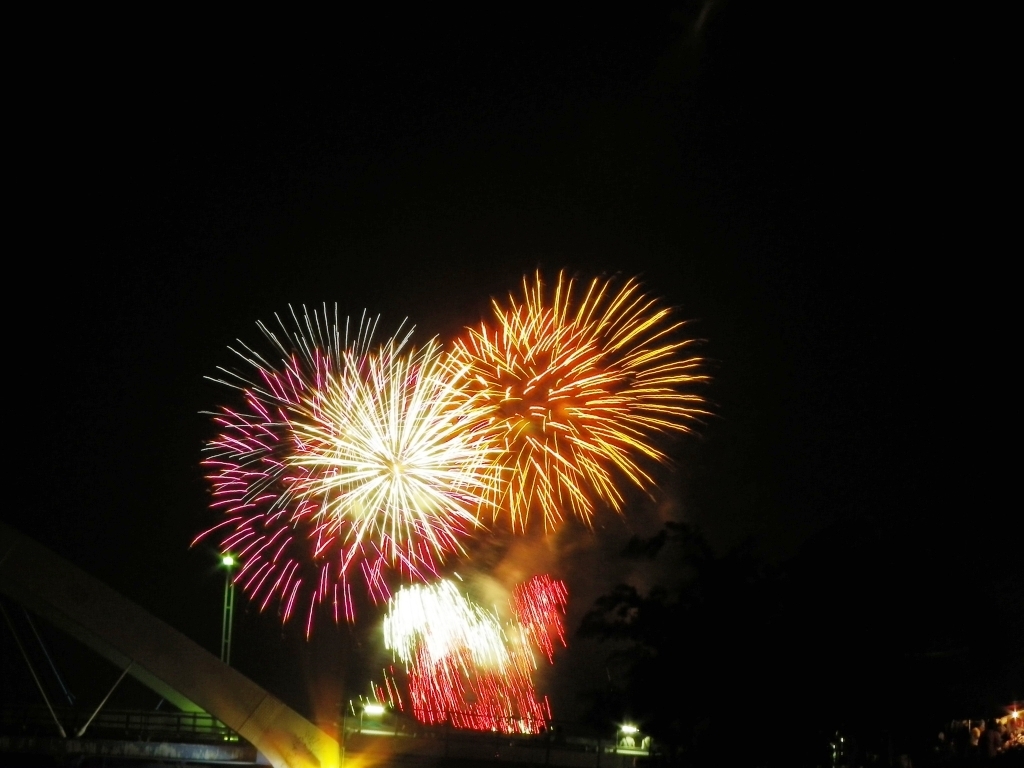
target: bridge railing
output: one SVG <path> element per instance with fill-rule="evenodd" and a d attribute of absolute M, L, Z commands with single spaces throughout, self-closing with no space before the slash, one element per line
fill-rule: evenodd
<path fill-rule="evenodd" d="M 446 725 L 428 725 L 389 710 L 386 714 L 371 718 L 352 714 L 345 718 L 344 726 L 346 750 L 357 752 L 374 749 L 412 754 L 429 754 L 438 758 L 483 759 L 551 766 L 601 766 L 605 768 L 638 764 L 637 759 L 650 759 L 655 753 L 648 740 L 637 743 L 622 739 L 611 733 L 603 737 L 592 729 L 577 723 L 549 722 L 541 733 L 507 733 L 456 728 Z"/>
<path fill-rule="evenodd" d="M 95 714 L 80 708 L 54 707 L 53 715 L 44 705 L 14 708 L 0 708 L 0 733 L 7 735 L 53 736 L 59 735 L 53 716 L 59 721 L 67 736 L 85 735 L 96 738 L 110 738 L 145 741 L 155 740 L 221 743 L 238 741 L 239 737 L 229 728 L 208 713 L 150 710 L 128 710 L 104 709 Z"/>

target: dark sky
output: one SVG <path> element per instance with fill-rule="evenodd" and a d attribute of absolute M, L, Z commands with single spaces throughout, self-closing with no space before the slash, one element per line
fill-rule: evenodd
<path fill-rule="evenodd" d="M 255 323 L 293 305 L 336 303 L 343 314 L 382 313 L 387 328 L 409 317 L 420 338 L 450 338 L 533 271 L 639 275 L 648 290 L 689 317 L 714 380 L 707 393 L 715 412 L 695 437 L 674 444 L 675 468 L 664 476 L 671 516 L 700 527 L 719 553 L 751 538 L 760 557 L 780 564 L 841 522 L 888 537 L 885 574 L 868 580 L 897 603 L 974 617 L 973 586 L 938 602 L 927 579 L 1006 589 L 1019 628 L 1021 583 L 1009 566 L 1016 523 L 978 513 L 980 473 L 962 424 L 972 418 L 964 295 L 974 278 L 948 281 L 939 266 L 958 247 L 967 223 L 946 209 L 948 188 L 922 148 L 943 143 L 922 117 L 950 67 L 940 59 L 925 73 L 906 63 L 886 22 L 832 9 L 723 0 L 580 16 L 385 17 L 351 20 L 327 46 L 230 41 L 72 43 L 36 57 L 17 95 L 19 175 L 11 226 L 20 244 L 9 250 L 8 401 L 16 429 L 7 454 L 12 483 L 2 517 L 217 652 L 222 582 L 209 549 L 188 544 L 212 519 L 199 460 L 212 426 L 202 414 L 231 396 L 203 378 L 233 362 L 228 343 L 260 340 Z M 292 681 L 310 673 L 320 655 L 269 616 L 239 615 L 237 666 L 299 708 L 309 708 Z M 595 551 L 651 526 L 627 517 L 602 522 L 591 536 Z M 599 576 L 579 571 L 577 592 L 592 595 Z M 870 570 L 874 549 L 847 556 L 856 567 Z M 837 577 L 852 595 L 858 581 Z"/>

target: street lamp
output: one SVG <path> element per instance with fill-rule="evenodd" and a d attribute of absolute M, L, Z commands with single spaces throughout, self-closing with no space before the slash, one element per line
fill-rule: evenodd
<path fill-rule="evenodd" d="M 636 739 L 639 734 L 639 728 L 631 724 L 621 724 L 619 728 L 618 747 L 633 748 L 636 746 Z"/>
<path fill-rule="evenodd" d="M 381 718 L 385 713 L 386 709 L 382 704 L 375 702 L 369 702 L 364 704 L 360 712 L 359 721 L 359 731 L 363 732 L 363 721 L 364 717 L 371 718 L 379 723 Z"/>
<path fill-rule="evenodd" d="M 230 659 L 235 587 L 232 578 L 232 568 L 237 562 L 231 554 L 224 554 L 221 559 L 221 563 L 225 568 L 225 580 L 223 604 L 221 648 L 220 658 L 223 663 L 230 665 Z"/>

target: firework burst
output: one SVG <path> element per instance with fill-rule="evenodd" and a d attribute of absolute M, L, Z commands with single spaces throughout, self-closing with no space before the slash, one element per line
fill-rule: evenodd
<path fill-rule="evenodd" d="M 450 355 L 456 365 L 469 368 L 467 384 L 473 393 L 491 405 L 491 423 L 503 432 L 504 455 L 498 466 L 509 475 L 507 484 L 492 483 L 487 499 L 495 517 L 508 513 L 513 530 L 525 530 L 532 509 L 541 512 L 546 530 L 554 529 L 567 509 L 589 524 L 598 500 L 621 512 L 623 501 L 616 474 L 643 488 L 652 482 L 640 461 L 662 461 L 666 457 L 651 441 L 657 433 L 687 431 L 705 411 L 692 386 L 707 379 L 700 372 L 701 360 L 687 353 L 694 341 L 679 338 L 683 322 L 672 319 L 671 311 L 644 295 L 633 278 L 617 289 L 610 280 L 595 279 L 579 292 L 575 281 L 560 274 L 552 292 L 547 291 L 539 273 L 532 282 L 524 278 L 522 300 L 510 295 L 508 305 L 493 301 L 494 316 L 456 342 Z"/>
<path fill-rule="evenodd" d="M 541 638 L 547 627 L 558 626 L 560 631 L 566 596 L 564 584 L 549 577 L 536 577 L 517 596 L 512 609 L 517 618 L 504 629 L 496 614 L 485 610 L 463 595 L 455 583 L 447 579 L 430 584 L 400 588 L 391 600 L 384 622 L 385 644 L 407 668 L 409 700 L 414 718 L 429 724 L 449 723 L 456 728 L 514 733 L 537 733 L 552 717 L 547 697 L 538 698 L 532 677 L 536 667 L 530 643 L 547 641 L 548 649 L 543 648 L 550 662 L 550 637 Z M 402 704 L 393 672 L 385 675 L 386 687 L 378 688 L 377 697 Z M 532 604 L 543 592 L 561 594 L 561 603 Z M 521 609 L 533 617 L 524 624 Z"/>
<path fill-rule="evenodd" d="M 476 528 L 479 501 L 495 492 L 496 477 L 489 461 L 498 449 L 485 426 L 487 408 L 461 388 L 466 368 L 444 358 L 435 340 L 419 350 L 409 348 L 409 330 L 372 349 L 371 340 L 378 320 L 364 317 L 355 328 L 330 316 L 325 310 L 292 314 L 294 329 L 278 318 L 281 334 L 258 324 L 274 351 L 270 359 L 247 346 L 232 350 L 252 369 L 248 375 L 221 369 L 226 378 L 215 380 L 240 390 L 242 408 L 224 407 L 212 415 L 220 433 L 207 444 L 204 463 L 213 492 L 213 505 L 225 518 L 195 541 L 218 531 L 223 549 L 235 553 L 243 564 L 235 580 L 261 608 L 280 600 L 284 621 L 302 604 L 310 631 L 317 604 L 330 604 L 335 616 L 353 617 L 350 577 L 357 567 L 375 601 L 390 596 L 389 574 L 413 580 L 433 577 L 444 558 L 463 551 L 460 540 Z"/>

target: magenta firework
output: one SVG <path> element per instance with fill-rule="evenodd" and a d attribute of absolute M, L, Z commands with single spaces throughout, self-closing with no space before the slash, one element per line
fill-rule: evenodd
<path fill-rule="evenodd" d="M 270 349 L 262 353 L 245 344 L 231 350 L 245 366 L 242 371 L 221 368 L 222 377 L 212 379 L 236 390 L 236 402 L 211 414 L 218 432 L 205 446 L 204 464 L 220 521 L 195 540 L 217 535 L 222 550 L 234 554 L 242 565 L 234 581 L 263 609 L 276 602 L 285 621 L 298 610 L 304 614 L 308 634 L 319 606 L 326 606 L 336 618 L 353 619 L 352 582 L 357 575 L 374 601 L 389 599 L 395 580 L 415 582 L 435 578 L 444 559 L 463 551 L 461 540 L 476 528 L 480 500 L 495 494 L 492 461 L 498 446 L 488 428 L 484 403 L 465 394 L 461 383 L 466 371 L 449 361 L 434 339 L 418 350 L 410 344 L 411 329 L 403 328 L 378 346 L 372 342 L 379 319 L 365 316 L 356 324 L 324 309 L 291 313 L 291 325 L 278 316 L 276 329 L 257 323 Z"/>

